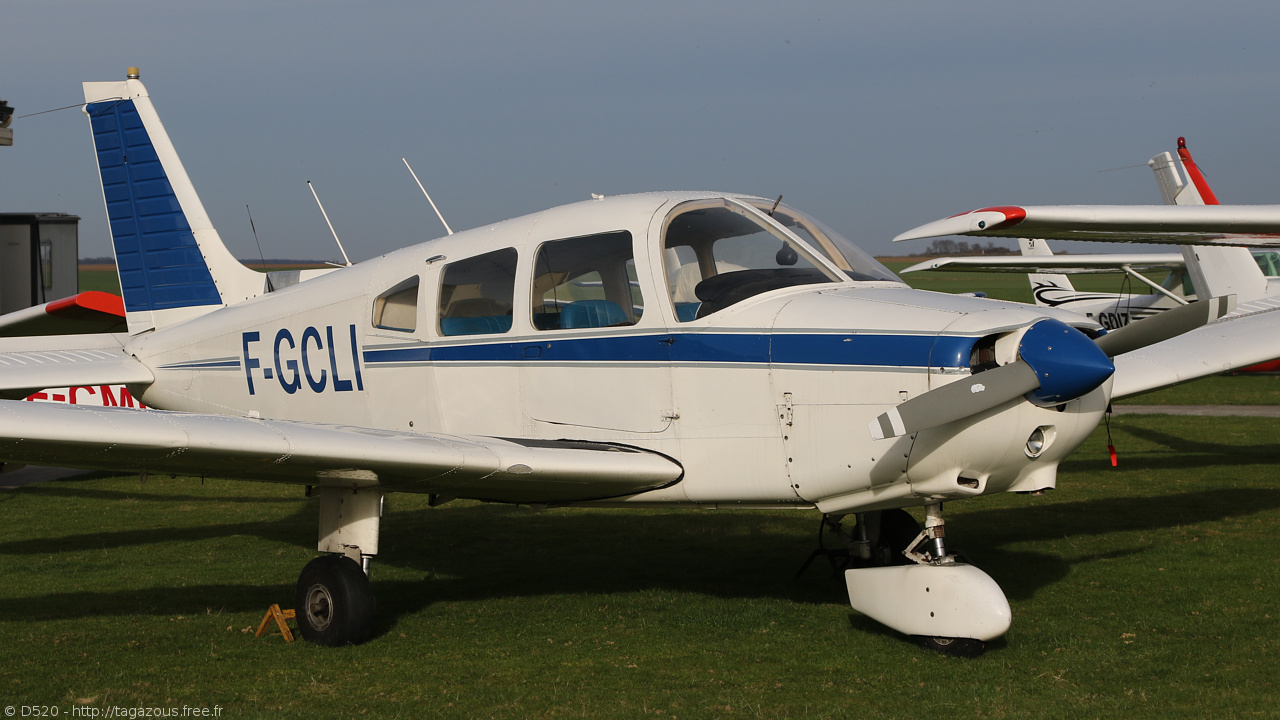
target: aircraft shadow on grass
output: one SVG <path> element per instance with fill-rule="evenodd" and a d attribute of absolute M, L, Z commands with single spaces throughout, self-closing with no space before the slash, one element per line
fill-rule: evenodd
<path fill-rule="evenodd" d="M 400 617 L 418 612 L 434 603 L 559 594 L 607 594 L 660 590 L 729 598 L 776 598 L 811 604 L 843 603 L 843 586 L 831 582 L 825 568 L 811 569 L 798 583 L 791 576 L 813 544 L 812 516 L 787 520 L 753 511 L 538 512 L 502 504 L 399 511 L 389 506 L 373 576 L 380 610 L 379 634 L 386 632 Z M 1072 565 L 1142 553 L 1139 546 L 1068 559 L 1052 553 L 1006 549 L 1011 545 L 1031 541 L 1159 529 L 1238 517 L 1280 508 L 1280 490 L 1251 488 L 1201 491 L 1152 497 L 1109 498 L 956 513 L 948 526 L 960 549 L 987 568 L 1013 599 L 1025 599 L 1069 574 Z M 286 605 L 293 597 L 293 583 L 259 584 L 249 583 L 157 587 L 106 592 L 73 592 L 0 599 L 0 617 L 19 621 L 136 614 L 175 615 L 205 611 L 258 612 L 274 601 Z M 0 556 L 87 552 L 165 543 L 211 541 L 238 534 L 303 548 L 314 542 L 315 501 L 285 500 L 299 503 L 297 511 L 287 518 L 190 527 L 91 532 L 56 538 L 33 538 L 0 543 Z M 378 579 L 378 565 L 421 571 L 421 580 Z M 57 495 L 96 497 L 103 491 L 59 487 Z M 220 498 L 192 497 L 189 502 L 222 502 Z"/>
<path fill-rule="evenodd" d="M 1251 445 L 1239 445 L 1209 442 L 1203 439 L 1198 440 L 1133 424 L 1116 422 L 1112 428 L 1148 442 L 1157 444 L 1172 451 L 1142 458 L 1141 468 L 1152 470 L 1185 469 L 1208 467 L 1220 467 L 1226 472 L 1228 468 L 1258 465 L 1275 465 L 1280 458 L 1280 446 L 1270 443 Z M 1077 461 L 1069 460 L 1061 465 L 1064 470 L 1072 467 Z"/>

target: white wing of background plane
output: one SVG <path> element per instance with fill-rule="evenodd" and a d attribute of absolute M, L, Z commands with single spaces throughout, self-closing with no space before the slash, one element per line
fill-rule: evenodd
<path fill-rule="evenodd" d="M 1019 238 L 1024 237 L 1069 240 L 1127 242 L 1190 245 L 1280 246 L 1280 206 L 1215 205 L 1211 206 L 1099 206 L 997 206 L 971 211 L 923 225 L 896 236 L 894 242 L 952 235 Z"/>
<path fill-rule="evenodd" d="M 191 475 L 215 475 L 351 488 L 379 485 L 384 489 L 506 502 L 546 503 L 605 499 L 655 489 L 678 481 L 684 472 L 678 463 L 655 453 L 602 443 L 527 440 L 401 432 L 359 427 L 254 418 L 7 401 L 0 402 L 0 455 L 10 462 Z"/>
<path fill-rule="evenodd" d="M 934 270 L 973 272 L 1047 273 L 1111 273 L 1126 266 L 1136 270 L 1181 268 L 1186 264 L 1180 253 L 1135 253 L 1131 254 L 1005 256 L 984 256 L 942 257 L 922 262 L 899 271 L 903 273 Z"/>

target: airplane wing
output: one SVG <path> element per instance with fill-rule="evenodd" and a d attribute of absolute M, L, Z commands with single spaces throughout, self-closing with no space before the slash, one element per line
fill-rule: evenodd
<path fill-rule="evenodd" d="M 357 487 L 379 485 L 387 489 L 503 502 L 546 503 L 592 500 L 628 495 L 669 485 L 681 479 L 684 468 L 665 456 L 624 446 L 593 442 L 527 440 L 401 432 L 359 427 L 241 417 L 7 401 L 0 401 L 0 457 L 18 463 L 267 480 L 324 486 Z"/>
<path fill-rule="evenodd" d="M 0 315 L 0 337 L 16 337 L 121 332 L 126 329 L 125 312 L 122 298 L 113 294 L 96 291 L 86 291 L 73 296 L 12 312 Z"/>
<path fill-rule="evenodd" d="M 1268 246 L 1280 245 L 1280 206 L 1244 205 L 1171 206 L 1002 206 L 983 208 L 929 223 L 903 233 L 894 238 L 894 242 L 953 235 L 1098 241 L 1191 245 Z"/>
<path fill-rule="evenodd" d="M 1232 314 L 1179 336 L 1114 358 L 1115 370 L 1112 399 L 1117 399 L 1249 366 L 1280 357 L 1280 297 L 1240 304 Z"/>
<path fill-rule="evenodd" d="M 0 398 L 18 399 L 45 388 L 122 384 L 145 385 L 155 380 L 151 370 L 124 351 L 125 333 L 5 339 L 0 357 Z"/>
<path fill-rule="evenodd" d="M 903 273 L 937 270 L 972 272 L 1047 273 L 1064 273 L 1069 274 L 1114 272 L 1126 266 L 1136 270 L 1184 268 L 1186 262 L 1180 253 L 1144 253 L 1118 254 L 987 256 L 942 257 L 920 262 L 898 272 Z"/>

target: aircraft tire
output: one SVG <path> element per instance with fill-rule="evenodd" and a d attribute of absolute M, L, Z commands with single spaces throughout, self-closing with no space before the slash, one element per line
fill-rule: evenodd
<path fill-rule="evenodd" d="M 304 639 L 317 644 L 332 647 L 359 644 L 367 640 L 372 634 L 376 603 L 367 577 L 356 561 L 341 555 L 326 555 L 314 559 L 305 566 L 299 577 L 295 594 L 296 618 L 300 633 Z"/>
<path fill-rule="evenodd" d="M 881 551 L 882 564 L 890 566 L 909 565 L 914 562 L 902 554 L 921 531 L 919 523 L 905 509 L 891 509 L 882 511 L 879 544 Z"/>
<path fill-rule="evenodd" d="M 912 636 L 918 645 L 924 649 L 955 657 L 975 658 L 983 654 L 985 650 L 985 642 L 970 638 L 954 638 L 919 636 Z"/>

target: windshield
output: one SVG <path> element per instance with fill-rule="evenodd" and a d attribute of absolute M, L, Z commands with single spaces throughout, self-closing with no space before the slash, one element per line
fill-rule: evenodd
<path fill-rule="evenodd" d="M 883 281 L 902 282 L 895 274 L 851 241 L 819 221 L 781 203 L 771 214 L 773 219 L 793 232 L 822 253 L 851 279 L 861 281 Z M 749 203 L 769 215 L 774 203 L 752 199 Z"/>
<path fill-rule="evenodd" d="M 796 243 L 780 230 L 746 207 L 722 199 L 682 204 L 668 218 L 664 234 L 665 262 L 670 291 L 678 320 L 684 322 L 701 318 L 761 293 L 780 288 L 806 284 L 836 282 L 840 277 L 826 269 L 812 254 L 812 250 Z"/>

